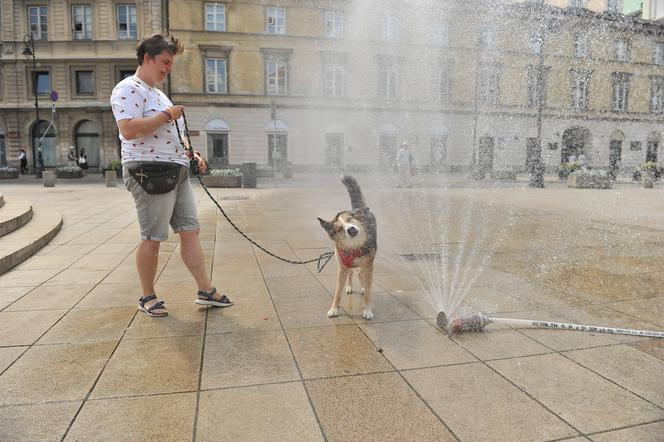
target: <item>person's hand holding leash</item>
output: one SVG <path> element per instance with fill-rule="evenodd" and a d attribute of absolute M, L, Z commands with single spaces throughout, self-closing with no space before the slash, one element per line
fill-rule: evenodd
<path fill-rule="evenodd" d="M 176 105 L 169 107 L 167 111 L 170 115 L 172 120 L 177 120 L 182 117 L 184 110 L 184 106 L 180 105 Z"/>
<path fill-rule="evenodd" d="M 193 154 L 193 158 L 196 162 L 198 167 L 199 173 L 204 174 L 207 169 L 207 167 L 205 162 L 201 157 L 199 153 L 200 152 L 194 151 Z"/>

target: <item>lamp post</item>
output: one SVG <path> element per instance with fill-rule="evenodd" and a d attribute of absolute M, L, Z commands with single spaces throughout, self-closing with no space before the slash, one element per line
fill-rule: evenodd
<path fill-rule="evenodd" d="M 41 152 L 41 138 L 40 129 L 39 104 L 37 86 L 37 81 L 36 60 L 34 39 L 32 33 L 28 33 L 24 37 L 23 41 L 24 45 L 24 49 L 22 53 L 26 58 L 32 58 L 33 70 L 33 90 L 35 102 L 36 122 L 36 128 L 38 147 L 37 156 L 33 150 L 33 161 L 35 165 L 37 176 L 40 176 L 42 165 L 38 160 L 39 152 Z"/>
<path fill-rule="evenodd" d="M 553 32 L 557 31 L 561 23 L 560 17 L 550 16 L 547 14 L 555 14 L 545 5 L 536 5 L 540 8 L 539 15 L 539 23 L 538 40 L 536 43 L 538 46 L 538 62 L 536 67 L 535 80 L 536 90 L 535 97 L 537 110 L 536 123 L 537 132 L 535 157 L 530 165 L 530 187 L 545 188 L 543 176 L 545 169 L 542 159 L 542 135 L 543 113 L 545 105 L 546 87 L 549 68 L 545 64 L 545 47 L 549 42 L 550 37 Z"/>

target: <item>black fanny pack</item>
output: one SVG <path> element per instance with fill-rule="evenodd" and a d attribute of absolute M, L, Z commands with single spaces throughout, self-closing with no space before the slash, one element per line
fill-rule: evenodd
<path fill-rule="evenodd" d="M 172 191 L 178 183 L 182 166 L 174 163 L 155 162 L 153 163 L 142 163 L 128 167 L 129 173 L 148 194 L 162 194 Z"/>

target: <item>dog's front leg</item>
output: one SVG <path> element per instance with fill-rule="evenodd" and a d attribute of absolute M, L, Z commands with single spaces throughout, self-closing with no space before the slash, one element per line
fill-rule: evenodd
<path fill-rule="evenodd" d="M 371 292 L 373 276 L 373 266 L 372 264 L 360 270 L 360 279 L 362 283 L 363 287 L 363 318 L 369 320 L 373 319 L 373 315 L 371 307 Z"/>
<path fill-rule="evenodd" d="M 330 309 L 327 314 L 328 317 L 334 317 L 338 316 L 339 312 L 338 312 L 340 304 L 342 291 L 347 280 L 348 276 L 349 269 L 340 263 L 339 264 L 339 268 L 337 276 L 337 282 L 334 296 L 332 304 Z"/>
<path fill-rule="evenodd" d="M 351 294 L 353 290 L 352 289 L 353 270 L 354 269 L 348 269 L 348 275 L 346 284 L 345 288 L 345 292 L 348 294 Z"/>

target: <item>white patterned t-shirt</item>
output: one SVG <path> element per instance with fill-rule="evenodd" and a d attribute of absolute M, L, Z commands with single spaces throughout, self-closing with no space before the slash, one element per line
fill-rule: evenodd
<path fill-rule="evenodd" d="M 112 91 L 110 102 L 116 121 L 154 116 L 174 105 L 162 91 L 155 87 L 151 87 L 135 76 L 130 76 L 119 82 Z M 171 121 L 163 124 L 150 134 L 130 140 L 125 139 L 120 132 L 122 164 L 137 161 L 147 161 L 172 162 L 187 166 L 189 161 L 179 140 L 175 123 Z M 178 124 L 181 130 L 184 126 L 184 121 L 180 117 Z"/>

